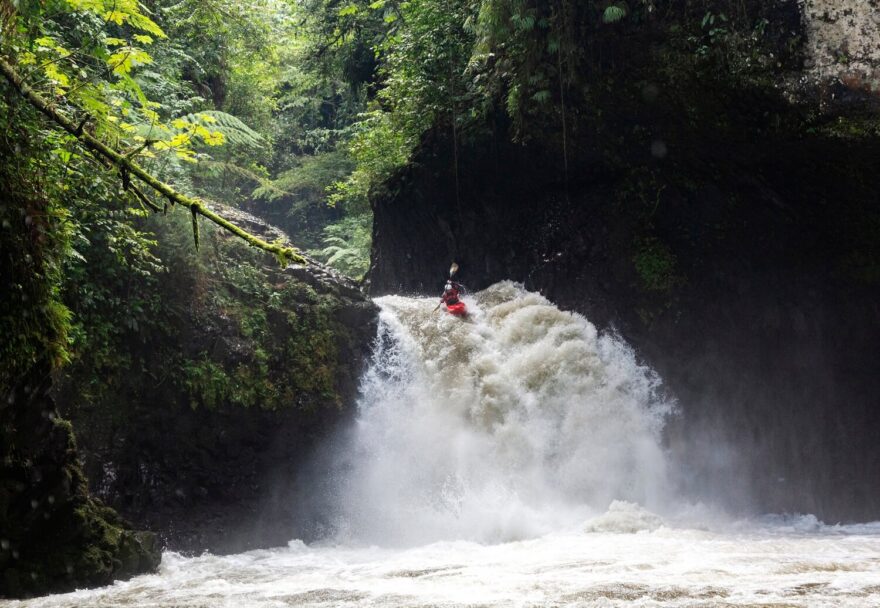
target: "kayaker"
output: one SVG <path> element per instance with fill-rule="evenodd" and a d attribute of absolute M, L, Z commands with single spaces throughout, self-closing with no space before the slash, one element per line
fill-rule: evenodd
<path fill-rule="evenodd" d="M 451 280 L 446 281 L 444 291 L 441 297 L 441 301 L 448 306 L 458 304 L 460 300 L 461 285 Z"/>
<path fill-rule="evenodd" d="M 445 284 L 444 291 L 441 297 L 441 304 L 445 304 L 448 312 L 456 316 L 466 316 L 466 305 L 460 300 L 460 296 L 462 289 L 462 285 L 454 281 L 450 278 Z"/>

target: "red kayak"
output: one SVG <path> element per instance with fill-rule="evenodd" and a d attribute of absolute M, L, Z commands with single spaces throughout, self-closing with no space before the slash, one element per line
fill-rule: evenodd
<path fill-rule="evenodd" d="M 467 313 L 466 305 L 461 300 L 456 303 L 447 305 L 447 312 L 455 316 L 462 317 L 466 317 Z"/>

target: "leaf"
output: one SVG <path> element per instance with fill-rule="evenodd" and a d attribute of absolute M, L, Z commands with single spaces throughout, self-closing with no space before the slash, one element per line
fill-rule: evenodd
<path fill-rule="evenodd" d="M 129 15 L 129 22 L 133 28 L 139 29 L 160 38 L 167 38 L 167 36 L 159 26 L 149 18 L 142 14 L 137 13 Z"/>
<path fill-rule="evenodd" d="M 549 90 L 539 90 L 531 96 L 533 100 L 540 103 L 544 103 L 550 100 L 551 95 Z"/>
<path fill-rule="evenodd" d="M 225 141 L 225 137 L 220 131 L 214 131 L 209 133 L 200 135 L 205 144 L 212 146 L 217 146 L 222 145 Z"/>
<path fill-rule="evenodd" d="M 122 25 L 124 21 L 128 19 L 129 15 L 120 11 L 116 10 L 105 12 L 104 16 L 104 20 L 109 22 L 113 22 L 118 25 Z"/>
<path fill-rule="evenodd" d="M 71 160 L 72 154 L 69 150 L 62 148 L 58 148 L 51 151 L 60 158 L 62 162 L 66 164 Z"/>
<path fill-rule="evenodd" d="M 136 96 L 142 107 L 146 107 L 149 102 L 140 86 L 126 73 L 120 74 L 122 84 L 125 90 L 132 92 Z"/>
<path fill-rule="evenodd" d="M 49 63 L 44 67 L 44 72 L 47 77 L 61 87 L 66 88 L 70 86 L 70 81 L 67 75 L 60 71 L 57 65 L 53 63 Z"/>
<path fill-rule="evenodd" d="M 178 133 L 167 142 L 170 147 L 180 147 L 190 142 L 191 140 L 191 135 L 188 133 Z"/>
<path fill-rule="evenodd" d="M 628 12 L 625 6 L 621 4 L 614 4 L 607 7 L 603 13 L 602 18 L 603 22 L 607 24 L 611 24 L 619 22 L 627 16 Z"/>
<path fill-rule="evenodd" d="M 149 54 L 142 50 L 131 47 L 126 47 L 125 49 L 113 54 L 108 58 L 107 63 L 111 68 L 113 72 L 119 75 L 130 73 L 134 66 L 152 63 L 152 58 Z"/>
<path fill-rule="evenodd" d="M 36 57 L 33 53 L 29 52 L 25 52 L 20 55 L 18 60 L 18 64 L 22 66 L 32 65 L 36 63 Z"/>
<path fill-rule="evenodd" d="M 212 124 L 212 130 L 223 135 L 224 141 L 231 144 L 247 146 L 253 148 L 262 148 L 266 142 L 262 135 L 252 129 L 237 117 L 221 111 L 211 110 L 183 116 L 179 118 L 194 125 L 205 124 Z"/>
<path fill-rule="evenodd" d="M 196 163 L 195 153 L 193 150 L 185 149 L 175 151 L 177 157 L 180 159 L 190 163 Z"/>
<path fill-rule="evenodd" d="M 359 10 L 358 6 L 354 4 L 350 4 L 340 9 L 337 14 L 341 17 L 349 16 L 357 14 Z"/>

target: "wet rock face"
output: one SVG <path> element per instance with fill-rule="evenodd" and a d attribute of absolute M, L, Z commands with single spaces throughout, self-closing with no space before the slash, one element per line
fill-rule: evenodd
<path fill-rule="evenodd" d="M 565 181 L 559 135 L 551 129 L 523 145 L 511 143 L 508 128 L 500 118 L 486 136 L 462 136 L 456 193 L 452 144 L 444 131 L 429 134 L 413 163 L 375 194 L 374 260 L 370 276 L 372 293 L 440 293 L 450 260 L 461 264 L 460 281 L 475 290 L 505 278 L 521 281 L 563 307 L 581 312 L 600 327 L 618 330 L 665 379 L 667 388 L 678 398 L 683 413 L 667 427 L 667 443 L 678 463 L 683 491 L 700 499 L 716 498 L 736 510 L 811 512 L 828 521 L 876 519 L 880 514 L 880 490 L 874 480 L 880 463 L 880 445 L 873 439 L 879 426 L 880 362 L 875 353 L 880 340 L 880 218 L 876 204 L 878 141 L 844 105 L 827 118 L 813 113 L 818 104 L 791 105 L 781 97 L 776 74 L 744 84 L 715 73 L 696 73 L 687 60 L 677 69 L 670 53 L 661 53 L 663 64 L 619 65 L 616 72 L 597 71 L 595 90 L 610 90 L 569 111 L 580 118 L 580 129 L 568 142 L 569 176 Z M 638 39 L 629 39 L 629 48 L 640 48 Z"/>
<path fill-rule="evenodd" d="M 154 570 L 158 567 L 161 557 L 159 544 L 154 533 L 135 531 L 111 509 L 89 495 L 70 424 L 59 417 L 45 386 L 39 386 L 39 376 L 35 374 L 13 390 L 15 404 L 4 411 L 6 422 L 16 424 L 15 448 L 12 453 L 7 452 L 0 468 L 0 597 L 18 597 L 67 591 L 82 587 L 102 585 Z"/>
<path fill-rule="evenodd" d="M 140 527 L 156 531 L 164 547 L 178 551 L 225 553 L 278 545 L 307 534 L 293 507 L 302 488 L 297 479 L 313 445 L 329 434 L 352 413 L 360 374 L 375 333 L 377 310 L 353 282 L 316 263 L 280 268 L 277 261 L 216 230 L 203 230 L 202 257 L 189 250 L 157 284 L 163 300 L 163 330 L 154 332 L 145 343 L 133 338 L 119 343 L 119 356 L 132 363 L 123 369 L 104 370 L 102 391 L 90 389 L 94 371 L 86 362 L 71 367 L 59 391 L 59 403 L 76 427 L 92 491 Z M 230 219 L 270 241 L 285 237 L 266 224 L 238 210 L 216 209 Z M 159 258 L 168 259 L 175 253 L 163 247 L 183 225 L 159 237 Z"/>
<path fill-rule="evenodd" d="M 0 597 L 24 597 L 106 584 L 157 569 L 161 554 L 155 534 L 137 531 L 88 492 L 71 424 L 59 416 L 50 389 L 53 368 L 50 354 L 60 328 L 51 315 L 55 302 L 46 263 L 54 253 L 51 240 L 44 237 L 54 228 L 45 218 L 50 217 L 45 200 L 22 200 L 22 192 L 33 192 L 33 188 L 7 188 L 13 180 L 0 179 L 0 197 L 5 201 L 0 210 L 0 240 L 4 253 L 0 260 L 0 276 L 4 282 L 0 294 L 0 333 L 3 337 L 0 358 Z M 0 178 L 7 178 L 5 157 L 0 170 Z"/>
<path fill-rule="evenodd" d="M 762 161 L 717 157 L 711 167 L 695 159 L 657 172 L 650 191 L 620 197 L 633 188 L 633 173 L 583 167 L 595 180 L 570 183 L 567 192 L 539 171 L 504 157 L 509 171 L 496 171 L 497 158 L 474 150 L 459 155 L 470 166 L 459 216 L 450 174 L 442 175 L 446 159 L 421 157 L 422 167 L 409 171 L 376 201 L 374 263 L 371 275 L 373 294 L 404 293 L 439 295 L 451 260 L 461 264 L 460 280 L 473 291 L 503 279 L 519 280 L 564 308 L 581 312 L 601 328 L 618 330 L 661 375 L 682 406 L 682 415 L 669 426 L 668 441 L 686 474 L 685 486 L 700 498 L 718 498 L 740 510 L 811 512 L 828 521 L 876 519 L 880 514 L 880 493 L 874 480 L 880 465 L 880 448 L 874 438 L 880 422 L 876 406 L 880 388 L 878 254 L 864 230 L 879 224 L 871 193 L 880 187 L 866 159 L 880 156 L 876 145 L 858 151 L 828 142 L 806 152 L 793 141 Z M 546 150 L 526 148 L 515 155 L 547 154 Z"/>
<path fill-rule="evenodd" d="M 880 95 L 880 4 L 879 0 L 806 0 L 803 4 L 803 16 L 807 32 L 808 71 L 822 82 L 838 80 L 848 87 Z"/>

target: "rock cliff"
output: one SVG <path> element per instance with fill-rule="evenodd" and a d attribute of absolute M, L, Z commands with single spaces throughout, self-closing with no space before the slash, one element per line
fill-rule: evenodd
<path fill-rule="evenodd" d="M 583 313 L 602 328 L 620 332 L 663 377 L 682 408 L 667 430 L 668 446 L 680 463 L 682 490 L 698 498 L 717 498 L 735 510 L 813 512 L 829 521 L 880 517 L 880 495 L 874 479 L 880 467 L 880 448 L 872 436 L 879 426 L 880 362 L 875 353 L 880 340 L 880 217 L 876 160 L 880 158 L 875 91 L 828 66 L 815 72 L 837 29 L 859 27 L 870 40 L 873 16 L 862 9 L 826 18 L 812 1 L 803 14 L 795 3 L 743 3 L 752 24 L 768 18 L 772 32 L 758 40 L 733 34 L 714 47 L 687 12 L 624 29 L 596 43 L 597 53 L 616 62 L 590 66 L 587 92 L 566 110 L 579 127 L 567 135 L 552 125 L 523 143 L 513 143 L 508 121 L 496 112 L 485 129 L 462 137 L 456 160 L 448 130 L 430 132 L 410 165 L 372 195 L 375 218 L 371 293 L 410 292 L 438 294 L 450 260 L 461 263 L 461 281 L 474 290 L 504 278 L 522 281 L 563 307 Z M 857 55 L 875 69 L 877 65 L 868 51 Z"/>
<path fill-rule="evenodd" d="M 303 534 L 308 522 L 299 522 L 292 508 L 299 488 L 297 474 L 312 445 L 352 412 L 361 368 L 367 357 L 375 331 L 376 309 L 353 283 L 310 259 L 308 266 L 279 267 L 277 261 L 216 230 L 203 229 L 201 253 L 176 241 L 191 238 L 186 223 L 165 222 L 155 227 L 160 231 L 157 254 L 169 267 L 155 286 L 163 303 L 159 315 L 164 322 L 144 340 L 135 330 L 118 342 L 118 356 L 126 365 L 97 369 L 89 356 L 70 368 L 59 388 L 59 403 L 76 427 L 92 492 L 140 527 L 156 531 L 167 548 L 180 551 L 230 552 L 283 544 Z M 217 212 L 270 242 L 285 236 L 255 217 L 238 210 L 217 207 Z M 96 374 L 103 377 L 99 387 L 91 380 Z"/>

